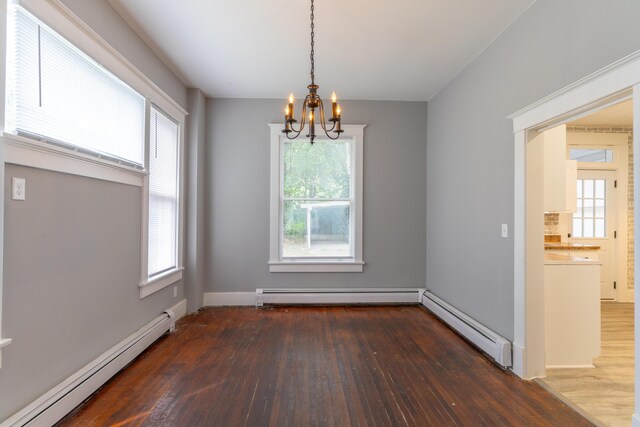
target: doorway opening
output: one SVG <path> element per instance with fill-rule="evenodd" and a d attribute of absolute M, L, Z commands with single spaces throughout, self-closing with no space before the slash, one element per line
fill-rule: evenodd
<path fill-rule="evenodd" d="M 544 283 L 544 216 L 539 214 L 542 210 L 543 202 L 540 179 L 534 175 L 528 164 L 529 157 L 528 148 L 529 136 L 536 132 L 573 121 L 626 100 L 633 99 L 633 145 L 635 154 L 640 152 L 640 52 L 639 50 L 554 93 L 506 117 L 512 121 L 514 136 L 514 221 L 513 231 L 514 243 L 514 307 L 513 372 L 526 380 L 545 376 L 545 360 Z M 640 370 L 634 380 L 636 392 L 632 422 L 635 427 L 640 427 Z M 640 163 L 635 155 L 633 161 L 634 184 L 633 191 L 635 200 L 640 200 Z M 640 360 L 640 330 L 634 328 L 634 355 L 636 360 Z M 640 317 L 640 295 L 634 294 L 634 317 Z M 640 210 L 634 209 L 634 223 L 640 222 Z M 640 240 L 640 228 L 634 228 L 634 241 Z M 634 263 L 634 277 L 640 276 L 640 265 Z M 633 254 L 640 254 L 635 246 Z"/>
<path fill-rule="evenodd" d="M 545 375 L 541 379 L 545 386 L 590 416 L 607 425 L 627 425 L 633 414 L 634 401 L 634 242 L 633 101 L 627 100 L 566 123 L 553 131 L 562 133 L 566 148 L 554 161 L 567 163 L 568 171 L 565 175 L 567 190 L 564 194 L 564 201 L 556 212 L 544 212 L 544 234 Z M 530 139 L 529 144 L 541 143 L 535 137 Z M 545 162 L 544 174 L 552 173 Z M 565 255 L 565 264 L 557 258 Z M 550 137 L 542 142 L 548 145 Z M 575 173 L 569 170 L 575 166 Z"/>

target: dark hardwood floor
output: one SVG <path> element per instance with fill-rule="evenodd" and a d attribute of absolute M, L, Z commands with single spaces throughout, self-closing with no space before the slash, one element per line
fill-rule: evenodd
<path fill-rule="evenodd" d="M 136 360 L 58 424 L 65 426 L 387 426 L 591 426 L 589 422 L 535 383 L 524 381 L 494 365 L 424 309 L 417 306 L 395 307 L 285 307 L 258 309 L 248 307 L 208 308 L 179 321 L 177 331 L 160 339 Z"/>

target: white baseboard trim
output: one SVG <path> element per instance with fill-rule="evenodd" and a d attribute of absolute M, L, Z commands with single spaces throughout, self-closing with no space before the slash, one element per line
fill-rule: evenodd
<path fill-rule="evenodd" d="M 203 306 L 254 306 L 256 303 L 255 292 L 212 292 L 210 293 L 204 293 L 203 302 Z"/>
<path fill-rule="evenodd" d="M 344 289 L 334 288 L 292 289 L 274 288 L 272 289 L 257 289 L 255 296 L 256 306 L 262 306 L 265 304 L 398 304 L 411 303 L 418 304 L 424 289 L 416 288 L 348 288 Z"/>
<path fill-rule="evenodd" d="M 525 354 L 526 356 L 525 348 L 518 343 L 514 342 L 512 345 L 512 371 L 521 378 L 526 379 L 530 378 L 526 378 L 525 369 L 526 363 Z"/>
<path fill-rule="evenodd" d="M 511 342 L 502 337 L 495 332 L 486 327 L 456 308 L 452 306 L 429 291 L 425 291 L 422 300 L 422 304 L 430 311 L 467 339 L 494 359 L 499 364 L 506 368 L 512 366 L 512 349 Z"/>
<path fill-rule="evenodd" d="M 175 321 L 176 321 L 185 316 L 187 312 L 187 301 L 188 300 L 184 299 L 169 309 L 175 314 Z"/>
<path fill-rule="evenodd" d="M 595 366 L 592 364 L 585 364 L 583 365 L 549 365 L 545 366 L 545 369 L 585 369 L 594 368 L 595 370 Z"/>
<path fill-rule="evenodd" d="M 186 299 L 175 305 L 128 337 L 120 342 L 27 406 L 0 424 L 0 427 L 49 427 L 57 422 L 82 402 L 166 332 L 174 329 L 176 319 L 186 314 Z"/>

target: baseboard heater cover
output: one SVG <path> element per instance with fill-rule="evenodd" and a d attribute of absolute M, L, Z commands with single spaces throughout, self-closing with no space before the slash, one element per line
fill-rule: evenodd
<path fill-rule="evenodd" d="M 422 304 L 438 317 L 459 333 L 494 359 L 497 363 L 506 368 L 512 367 L 512 349 L 511 342 L 496 333 L 465 314 L 436 296 L 428 290 L 422 295 Z"/>
<path fill-rule="evenodd" d="M 173 310 L 166 310 L 164 313 L 110 349 L 29 405 L 0 424 L 0 427 L 20 427 L 24 426 L 35 427 L 49 427 L 61 419 L 100 387 L 166 332 L 174 331 L 176 316 Z"/>
<path fill-rule="evenodd" d="M 421 296 L 425 289 L 413 288 L 332 288 L 295 289 L 287 288 L 274 288 L 270 289 L 256 289 L 256 306 L 260 307 L 266 304 L 376 304 L 420 304 Z"/>

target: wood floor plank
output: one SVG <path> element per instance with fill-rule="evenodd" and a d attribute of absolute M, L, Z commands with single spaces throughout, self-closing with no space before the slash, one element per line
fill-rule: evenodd
<path fill-rule="evenodd" d="M 176 332 L 160 339 L 131 364 L 58 424 L 62 426 L 464 426 L 591 426 L 589 422 L 535 383 L 524 381 L 497 367 L 423 308 L 418 306 L 394 307 L 283 307 L 259 309 L 244 307 L 208 308 L 179 320 Z"/>

